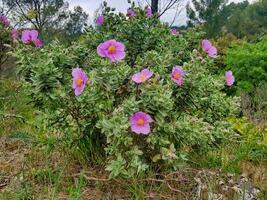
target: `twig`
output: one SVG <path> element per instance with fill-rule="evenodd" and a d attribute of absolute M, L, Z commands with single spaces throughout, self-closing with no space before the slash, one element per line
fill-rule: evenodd
<path fill-rule="evenodd" d="M 177 192 L 181 194 L 185 197 L 186 200 L 188 199 L 186 195 L 184 194 L 186 193 L 184 193 L 180 190 L 174 188 L 170 186 L 170 185 L 167 181 L 166 183 L 169 189 L 175 192 Z"/>
<path fill-rule="evenodd" d="M 148 179 L 143 179 L 140 181 L 146 181 L 159 182 L 163 182 L 164 184 L 165 180 L 159 179 L 147 178 Z"/>
<path fill-rule="evenodd" d="M 3 118 L 13 118 L 11 117 L 21 119 L 25 122 L 25 118 L 22 116 L 21 115 L 9 114 L 0 113 L 0 116 L 3 116 Z"/>
<path fill-rule="evenodd" d="M 4 187 L 8 184 L 6 183 L 2 183 L 1 185 L 0 183 L 0 188 Z"/>
<path fill-rule="evenodd" d="M 83 175 L 86 180 L 93 181 L 104 181 L 102 182 L 110 181 L 110 179 L 100 178 L 93 177 L 89 177 L 85 175 Z"/>

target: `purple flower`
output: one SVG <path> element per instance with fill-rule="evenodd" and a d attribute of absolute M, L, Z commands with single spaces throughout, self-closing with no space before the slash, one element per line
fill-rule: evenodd
<path fill-rule="evenodd" d="M 99 56 L 104 57 L 105 57 L 111 60 L 111 62 L 119 61 L 123 59 L 124 59 L 125 55 L 126 55 L 125 51 L 125 47 L 123 43 L 117 42 L 117 41 L 113 39 L 111 40 L 105 41 L 105 42 L 100 44 L 97 48 L 97 52 Z"/>
<path fill-rule="evenodd" d="M 171 30 L 171 34 L 175 36 L 179 34 L 177 30 L 174 28 Z"/>
<path fill-rule="evenodd" d="M 85 88 L 86 85 L 88 81 L 88 78 L 85 72 L 80 68 L 74 68 L 72 71 L 73 82 L 72 86 L 74 90 L 76 96 L 82 95 L 81 94 Z"/>
<path fill-rule="evenodd" d="M 133 132 L 137 134 L 142 134 L 146 135 L 150 133 L 150 125 L 149 123 L 153 122 L 152 118 L 147 114 L 143 112 L 137 112 L 132 115 L 130 119 L 132 133 Z"/>
<path fill-rule="evenodd" d="M 22 35 L 21 39 L 24 44 L 28 44 L 35 41 L 37 38 L 38 40 L 38 36 L 39 34 L 37 30 L 24 30 L 23 32 L 22 30 Z"/>
<path fill-rule="evenodd" d="M 184 76 L 184 72 L 182 68 L 180 67 L 182 66 L 174 66 L 172 69 L 171 75 L 170 75 L 172 80 L 177 83 L 177 85 L 181 86 L 183 83 Z"/>
<path fill-rule="evenodd" d="M 234 78 L 233 73 L 232 71 L 229 71 L 225 72 L 225 77 L 226 85 L 230 87 L 231 86 L 232 86 L 235 80 L 235 76 Z"/>
<path fill-rule="evenodd" d="M 40 48 L 43 44 L 43 42 L 39 39 L 37 39 L 33 41 L 35 45 L 36 48 Z"/>
<path fill-rule="evenodd" d="M 210 41 L 206 39 L 205 39 L 203 40 L 202 41 L 202 48 L 210 57 L 215 58 L 217 57 L 217 51 L 216 47 L 214 47 Z"/>
<path fill-rule="evenodd" d="M 136 14 L 132 8 L 128 8 L 127 11 L 127 15 L 128 17 L 132 17 L 136 16 Z"/>
<path fill-rule="evenodd" d="M 18 33 L 17 29 L 13 28 L 15 29 L 12 29 L 11 33 L 11 37 L 15 40 L 18 38 Z"/>
<path fill-rule="evenodd" d="M 38 36 L 39 34 L 37 30 L 25 30 L 22 32 L 22 36 L 21 39 L 24 44 L 29 44 L 33 43 L 34 44 L 36 48 L 38 48 L 42 46 L 42 42 L 39 38 L 38 40 Z"/>
<path fill-rule="evenodd" d="M 145 10 L 145 13 L 147 17 L 152 17 L 153 16 L 152 9 L 149 7 L 148 6 Z"/>
<path fill-rule="evenodd" d="M 102 15 L 100 16 L 96 19 L 96 24 L 99 26 L 103 25 L 104 21 L 104 16 Z"/>
<path fill-rule="evenodd" d="M 153 74 L 153 72 L 148 69 L 143 69 L 141 72 L 137 73 L 132 76 L 132 80 L 136 83 L 142 83 L 149 79 Z"/>
<path fill-rule="evenodd" d="M 150 192 L 149 195 L 149 196 L 150 199 L 154 199 L 155 197 L 155 193 L 154 192 Z"/>
<path fill-rule="evenodd" d="M 0 15 L 0 23 L 1 23 L 6 27 L 8 27 L 10 24 L 10 22 L 6 16 L 2 15 Z"/>

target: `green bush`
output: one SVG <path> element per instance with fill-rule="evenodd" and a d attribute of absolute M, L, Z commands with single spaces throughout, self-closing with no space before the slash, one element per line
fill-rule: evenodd
<path fill-rule="evenodd" d="M 237 85 L 239 90 L 248 93 L 254 93 L 255 89 L 267 80 L 267 53 L 266 55 L 267 47 L 267 37 L 263 37 L 259 42 L 255 43 L 244 43 L 241 45 L 235 46 L 229 49 L 227 53 L 226 63 L 228 68 L 232 69 L 236 78 Z"/>
<path fill-rule="evenodd" d="M 237 37 L 230 33 L 226 33 L 228 34 L 225 34 L 215 40 L 215 45 L 217 48 L 219 53 L 219 57 L 215 60 L 216 66 L 217 68 L 215 69 L 217 73 L 223 73 L 225 72 L 227 67 L 226 64 L 227 53 L 228 49 L 233 47 L 234 46 L 241 45 L 246 41 L 243 39 L 238 39 Z"/>
<path fill-rule="evenodd" d="M 231 68 L 235 76 L 237 85 L 236 89 L 239 94 L 242 94 L 242 112 L 251 119 L 258 122 L 266 122 L 267 116 L 267 105 L 266 96 L 267 86 L 266 82 L 267 78 L 267 37 L 262 37 L 259 42 L 253 43 L 249 43 L 243 42 L 238 46 L 236 45 L 228 49 L 226 56 L 226 68 L 230 69 Z"/>
<path fill-rule="evenodd" d="M 225 118 L 235 115 L 239 109 L 239 98 L 226 96 L 222 89 L 225 89 L 224 77 L 212 74 L 209 69 L 213 64 L 213 60 L 201 57 L 201 53 L 196 50 L 201 42 L 202 33 L 191 30 L 180 36 L 171 36 L 169 27 L 153 17 L 147 18 L 142 10 L 134 8 L 138 16 L 128 19 L 122 14 L 115 14 L 107 5 L 102 12 L 106 20 L 102 26 L 94 28 L 90 27 L 81 40 L 67 47 L 54 42 L 40 49 L 21 45 L 14 53 L 18 61 L 19 71 L 25 81 L 33 103 L 43 112 L 45 131 L 57 136 L 66 149 L 71 149 L 78 156 L 93 162 L 104 161 L 107 169 L 112 177 L 118 176 L 131 177 L 144 172 L 149 168 L 156 168 L 167 169 L 176 168 L 187 162 L 187 154 L 193 151 L 205 151 L 218 145 L 231 137 L 235 133 Z M 98 45 L 109 39 L 115 39 L 125 44 L 126 48 L 126 57 L 124 61 L 112 63 L 108 60 L 97 55 L 96 49 Z M 129 120 L 132 114 L 139 111 L 146 112 L 153 118 L 150 134 L 146 136 L 134 134 L 131 130 Z M 89 77 L 89 81 L 80 97 L 75 97 L 72 87 L 71 72 L 76 66 L 80 66 Z M 182 65 L 185 72 L 184 82 L 181 88 L 170 79 L 170 73 L 174 65 Z M 132 75 L 147 67 L 154 72 L 154 76 L 145 82 L 138 85 L 131 81 Z"/>

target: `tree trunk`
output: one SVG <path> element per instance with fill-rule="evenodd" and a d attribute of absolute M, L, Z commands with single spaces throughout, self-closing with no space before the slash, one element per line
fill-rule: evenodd
<path fill-rule="evenodd" d="M 158 12 L 158 8 L 159 0 L 151 0 L 151 6 L 152 12 L 153 14 Z"/>

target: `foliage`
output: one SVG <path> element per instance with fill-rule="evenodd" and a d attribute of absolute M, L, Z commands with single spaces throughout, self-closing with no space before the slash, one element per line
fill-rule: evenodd
<path fill-rule="evenodd" d="M 209 1 L 197 0 L 192 1 L 193 5 L 188 4 L 187 7 L 188 25 L 191 26 L 199 24 L 203 24 L 203 28 L 206 32 L 208 37 L 215 37 L 220 36 L 225 33 L 230 33 L 234 35 L 239 38 L 246 37 L 250 39 L 254 39 L 265 34 L 266 33 L 267 21 L 266 17 L 267 15 L 266 11 L 267 9 L 267 0 L 260 0 L 250 4 L 246 1 L 238 3 L 234 3 L 226 4 L 228 2 L 224 0 Z"/>
<path fill-rule="evenodd" d="M 237 37 L 230 33 L 228 33 L 219 37 L 213 42 L 216 47 L 218 51 L 219 55 L 214 62 L 215 62 L 214 69 L 211 69 L 215 72 L 213 73 L 223 73 L 231 68 L 228 67 L 228 69 L 226 65 L 227 53 L 228 49 L 233 47 L 234 46 L 242 45 L 245 41 L 244 39 L 238 39 Z M 231 92 L 236 89 L 232 87 Z"/>
<path fill-rule="evenodd" d="M 21 25 L 29 23 L 36 29 L 40 32 L 42 32 L 44 26 L 50 26 L 50 24 L 56 23 L 57 26 L 60 20 L 61 20 L 61 16 L 63 16 L 65 11 L 68 7 L 68 4 L 64 3 L 64 1 L 62 0 L 57 1 L 49 0 L 36 0 L 38 1 L 30 0 L 19 0 L 21 1 L 15 0 L 17 1 L 9 0 L 3 0 L 3 6 L 4 4 L 7 10 L 11 10 L 11 13 L 10 13 L 13 17 L 13 21 L 14 21 L 21 24 Z"/>
<path fill-rule="evenodd" d="M 138 8 L 134 8 L 137 14 L 135 18 L 127 18 L 122 13 L 117 14 L 110 8 L 105 6 L 103 10 L 105 21 L 102 26 L 88 28 L 86 33 L 80 41 L 68 47 L 59 44 L 54 42 L 40 49 L 34 49 L 29 46 L 20 45 L 14 54 L 16 56 L 20 74 L 27 82 L 28 93 L 32 101 L 43 113 L 46 131 L 57 136 L 67 149 L 72 149 L 74 153 L 95 163 L 105 159 L 106 168 L 112 177 L 120 176 L 133 177 L 144 172 L 149 168 L 171 169 L 179 167 L 187 162 L 187 155 L 191 152 L 203 152 L 216 146 L 232 137 L 234 131 L 226 119 L 229 116 L 234 116 L 239 110 L 239 99 L 235 97 L 229 97 L 222 91 L 225 87 L 223 77 L 219 75 L 214 75 L 209 71 L 214 62 L 208 58 L 203 58 L 197 50 L 203 34 L 190 31 L 177 37 L 170 34 L 169 28 L 154 17 L 146 18 L 144 12 Z M 112 63 L 108 60 L 98 56 L 96 52 L 97 45 L 109 39 L 115 39 L 125 44 L 127 56 L 123 62 Z M 138 135 L 131 132 L 129 120 L 132 114 L 139 111 L 147 112 L 153 119 L 151 132 L 148 136 Z M 89 82 L 81 96 L 75 98 L 71 85 L 71 71 L 78 65 L 88 74 Z M 170 73 L 173 65 L 182 65 L 186 75 L 183 85 L 179 88 L 170 78 Z M 156 74 L 145 83 L 137 85 L 130 80 L 131 76 L 144 68 L 148 68 Z"/>
<path fill-rule="evenodd" d="M 218 149 L 214 149 L 203 155 L 199 154 L 195 154 L 192 159 L 196 163 L 198 167 L 206 167 L 210 168 L 213 167 L 220 168 L 227 172 L 231 172 L 238 173 L 242 170 L 241 167 L 242 163 L 247 161 L 256 164 L 263 163 L 263 166 L 266 161 L 267 147 L 267 138 L 266 125 L 256 125 L 252 123 L 246 118 L 230 118 L 229 121 L 233 125 L 236 135 L 231 142 L 231 147 L 227 144 L 222 146 Z"/>
<path fill-rule="evenodd" d="M 254 3 L 248 6 L 238 9 L 239 10 L 234 10 L 233 14 L 230 16 L 225 26 L 227 30 L 227 31 L 232 33 L 236 36 L 240 38 L 243 37 L 247 37 L 250 39 L 254 39 L 263 35 L 266 34 L 267 28 L 267 1 L 265 0 L 259 0 Z"/>
<path fill-rule="evenodd" d="M 5 26 L 0 20 L 0 73 L 1 75 L 2 67 L 7 60 L 8 58 L 7 52 L 9 52 L 12 44 L 13 44 L 13 41 L 11 35 L 12 27 L 10 26 Z M 1 17 L 1 12 L 0 15 Z"/>
<path fill-rule="evenodd" d="M 189 26 L 191 26 L 204 23 L 204 29 L 207 33 L 208 37 L 213 37 L 217 35 L 220 31 L 220 25 L 224 19 L 222 21 L 221 13 L 227 13 L 223 11 L 223 9 L 226 5 L 227 1 L 225 0 L 212 0 L 214 1 L 206 0 L 192 0 L 193 6 L 190 6 L 190 3 L 188 3 L 186 9 L 188 18 L 189 18 L 188 22 L 187 22 Z"/>
<path fill-rule="evenodd" d="M 262 161 L 266 161 L 267 159 L 266 154 L 267 156 L 267 138 L 266 125 L 260 126 L 257 127 L 246 119 L 244 118 L 240 118 L 242 119 L 231 119 L 231 120 L 234 125 L 234 129 L 236 129 L 237 133 L 243 138 L 241 138 L 239 154 L 237 156 L 239 160 L 258 161 L 258 162 Z"/>
<path fill-rule="evenodd" d="M 18 138 L 22 140 L 27 141 L 32 140 L 29 135 L 25 134 L 32 130 L 33 128 L 31 124 L 33 121 L 34 116 L 33 115 L 34 111 L 31 106 L 32 105 L 27 104 L 29 101 L 29 99 L 22 88 L 22 84 L 8 79 L 0 80 L 0 92 L 1 90 L 0 99 L 0 136 L 10 133 L 12 138 Z"/>
<path fill-rule="evenodd" d="M 238 87 L 241 91 L 244 91 L 252 94 L 256 87 L 263 83 L 267 80 L 267 57 L 266 53 L 267 47 L 267 37 L 263 37 L 259 42 L 253 43 L 244 43 L 238 46 L 236 45 L 228 50 L 227 55 L 226 63 L 228 68 L 233 70 L 234 74 L 235 74 Z"/>
<path fill-rule="evenodd" d="M 266 123 L 267 119 L 267 84 L 265 80 L 265 83 L 263 83 L 257 87 L 255 89 L 252 93 L 248 93 L 244 92 L 241 96 L 241 101 L 242 111 L 243 115 L 247 116 L 248 118 L 258 124 Z"/>
<path fill-rule="evenodd" d="M 75 6 L 73 13 L 71 10 L 69 13 L 68 21 L 67 21 L 63 30 L 65 31 L 67 36 L 68 36 L 69 40 L 72 40 L 78 38 L 82 33 L 82 29 L 83 31 L 84 26 L 86 26 L 86 22 L 88 18 L 88 14 L 86 14 L 82 8 L 83 7 L 78 6 L 76 8 Z"/>

